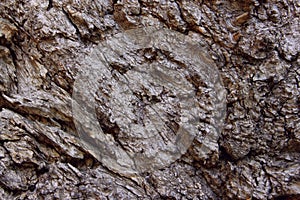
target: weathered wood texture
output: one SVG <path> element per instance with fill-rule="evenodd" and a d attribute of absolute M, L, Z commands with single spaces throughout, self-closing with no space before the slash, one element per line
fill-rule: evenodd
<path fill-rule="evenodd" d="M 300 199 L 300 55 L 300 2 L 296 0 L 249 0 L 243 1 L 225 0 L 221 1 L 197 0 L 81 0 L 39 0 L 1 0 L 0 7 L 0 199 Z M 208 138 L 214 134 L 201 129 L 184 155 L 171 164 L 161 169 L 128 176 L 111 169 L 80 143 L 80 139 L 72 113 L 72 97 L 76 76 L 86 68 L 78 58 L 82 58 L 95 48 L 97 44 L 127 30 L 148 26 L 163 27 L 189 36 L 195 43 L 203 47 L 218 69 L 226 92 L 226 112 L 223 130 L 207 143 L 203 138 L 207 134 Z M 119 124 L 126 124 L 126 120 L 113 122 L 108 113 L 113 112 L 117 104 L 107 103 L 111 98 L 105 96 L 104 90 L 117 96 L 117 87 L 109 87 L 116 82 L 106 80 L 101 87 L 105 89 L 97 93 L 97 116 L 103 130 L 127 150 L 136 152 L 158 147 L 152 139 L 132 141 L 134 129 L 123 129 Z M 166 63 L 178 66 L 185 65 L 174 60 L 168 53 L 153 49 L 145 49 L 129 53 L 124 51 L 124 57 L 110 61 L 110 67 L 120 74 L 126 73 L 132 63 L 136 65 L 149 62 Z M 145 105 L 160 102 L 161 106 L 162 120 L 167 120 L 170 133 L 176 128 L 176 108 L 172 114 L 168 106 L 177 106 L 166 97 L 145 90 L 127 98 L 139 99 L 139 118 L 134 122 L 141 123 L 151 117 Z M 200 122 L 210 124 L 209 105 L 203 100 L 205 117 Z M 197 77 L 188 78 L 195 87 L 205 87 L 205 82 L 198 82 Z M 135 113 L 125 108 L 124 113 Z M 108 72 L 107 79 L 114 75 Z M 198 103 L 202 101 L 199 94 Z"/>

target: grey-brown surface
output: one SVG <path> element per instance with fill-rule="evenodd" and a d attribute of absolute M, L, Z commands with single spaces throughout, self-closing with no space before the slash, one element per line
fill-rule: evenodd
<path fill-rule="evenodd" d="M 1 0 L 0 5 L 0 194 L 0 199 L 300 199 L 300 55 L 300 2 L 296 0 L 248 0 L 244 1 L 172 0 L 61 0 L 36 1 L 32 0 Z M 218 96 L 218 104 L 210 104 L 214 95 L 209 92 L 208 85 L 199 74 L 185 76 L 185 82 L 195 89 L 195 95 L 199 117 L 199 129 L 186 153 L 164 168 L 136 173 L 123 173 L 111 167 L 88 148 L 80 142 L 82 138 L 74 120 L 72 102 L 76 80 L 87 67 L 81 59 L 87 57 L 91 60 L 90 52 L 98 48 L 100 43 L 111 39 L 114 35 L 143 27 L 159 27 L 175 31 L 188 37 L 206 53 L 213 62 L 209 66 L 217 68 L 227 96 Z M 99 86 L 96 97 L 96 113 L 103 132 L 127 151 L 138 152 L 161 148 L 164 140 L 171 140 L 178 127 L 176 123 L 184 110 L 177 107 L 178 103 L 171 93 L 155 87 L 147 78 L 140 80 L 140 74 L 131 69 L 143 64 L 174 66 L 182 76 L 181 69 L 188 69 L 188 64 L 166 52 L 153 48 L 145 48 L 135 51 L 124 50 L 120 56 L 107 61 L 110 68 L 98 79 Z M 209 127 L 214 127 L 213 112 L 223 101 L 226 105 L 223 129 L 219 131 Z M 158 139 L 143 138 L 155 121 L 166 121 L 166 126 L 161 127 L 163 135 Z M 124 77 L 130 77 L 132 93 L 120 94 L 125 91 L 118 85 Z M 118 115 L 118 103 L 117 99 L 125 105 L 129 101 L 133 107 L 128 106 Z M 145 123 L 141 136 L 136 133 L 137 129 L 129 125 Z M 154 104 L 159 111 L 156 116 L 150 110 Z M 139 81 L 145 88 L 134 88 Z M 134 116 L 125 120 L 123 115 Z"/>

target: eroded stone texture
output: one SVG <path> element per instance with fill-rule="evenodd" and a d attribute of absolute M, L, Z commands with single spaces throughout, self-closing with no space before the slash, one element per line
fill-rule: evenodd
<path fill-rule="evenodd" d="M 54 0 L 45 1 L 3 0 L 0 4 L 0 155 L 0 199 L 75 199 L 216 199 L 300 199 L 299 154 L 300 135 L 299 104 L 300 83 L 299 32 L 300 3 L 296 0 L 270 1 L 249 0 L 245 1 L 235 1 L 137 0 L 60 1 Z M 115 34 L 126 30 L 145 26 L 152 26 L 168 28 L 193 37 L 194 43 L 204 46 L 220 72 L 227 93 L 226 102 L 227 108 L 224 128 L 216 142 L 210 145 L 217 151 L 202 160 L 198 150 L 203 143 L 202 138 L 195 138 L 191 146 L 183 157 L 164 169 L 138 175 L 134 177 L 124 177 L 106 168 L 85 149 L 81 147 L 73 120 L 71 102 L 74 82 L 79 72 L 85 68 L 76 58 L 86 56 L 96 45 Z M 127 66 L 127 62 L 118 59 L 114 62 Z M 143 54 L 132 52 L 138 60 Z M 165 57 L 162 61 L 169 62 L 170 58 Z M 109 105 L 101 101 L 100 106 Z M 155 49 L 152 54 L 158 53 Z"/>

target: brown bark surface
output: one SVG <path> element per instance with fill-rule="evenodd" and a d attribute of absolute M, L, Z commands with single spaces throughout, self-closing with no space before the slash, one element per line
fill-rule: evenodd
<path fill-rule="evenodd" d="M 172 0 L 47 0 L 1 0 L 0 5 L 0 199 L 300 199 L 300 16 L 300 2 L 296 0 L 248 0 L 244 1 Z M 157 27 L 178 32 L 185 36 L 203 52 L 199 55 L 209 70 L 217 70 L 226 93 L 214 95 L 210 89 L 211 76 L 206 80 L 197 66 L 192 66 L 168 52 L 153 48 L 144 48 L 131 52 L 126 49 L 108 60 L 108 71 L 102 70 L 98 81 L 95 110 L 97 119 L 105 136 L 128 152 L 140 153 L 164 148 L 163 143 L 172 140 L 174 132 L 181 130 L 178 126 L 183 108 L 175 107 L 183 102 L 175 101 L 171 91 L 156 89 L 149 80 L 139 78 L 142 73 L 133 71 L 141 64 L 149 66 L 153 63 L 171 66 L 175 69 L 195 69 L 185 77 L 185 82 L 195 89 L 195 112 L 199 115 L 196 122 L 198 130 L 186 152 L 173 162 L 163 167 L 132 174 L 109 165 L 106 158 L 102 158 L 97 151 L 105 151 L 93 143 L 83 144 L 84 137 L 76 124 L 72 103 L 76 79 L 87 69 L 86 63 L 99 62 L 90 53 L 97 49 L 101 51 L 101 44 L 116 35 L 143 27 Z M 140 137 L 138 128 L 134 129 L 132 124 L 144 125 L 142 136 L 150 131 L 151 124 L 156 124 L 164 122 L 158 139 Z M 221 128 L 214 119 L 224 102 L 224 121 Z M 123 95 L 123 77 L 130 77 L 128 86 L 132 93 Z M 120 107 L 123 114 L 119 114 L 119 101 L 125 105 L 129 102 L 134 106 Z M 151 113 L 150 106 L 157 106 L 158 115 Z M 143 162 L 155 165 L 156 159 Z M 137 81 L 145 88 L 135 88 Z M 129 120 L 124 118 L 133 115 Z M 179 75 L 185 74 L 178 70 Z"/>

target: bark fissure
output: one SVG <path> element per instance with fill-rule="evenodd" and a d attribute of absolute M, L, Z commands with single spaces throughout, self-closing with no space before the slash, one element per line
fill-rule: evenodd
<path fill-rule="evenodd" d="M 300 5 L 295 1 L 257 1 L 253 0 L 239 1 L 208 1 L 166 0 L 162 1 L 130 0 L 37 1 L 18 1 L 6 0 L 0 2 L 0 86 L 0 199 L 36 199 L 40 198 L 79 199 L 282 199 L 296 200 L 300 198 L 299 176 L 300 164 L 299 146 L 300 102 L 300 48 Z M 220 108 L 212 108 L 208 98 L 210 86 L 192 71 L 185 78 L 192 86 L 196 95 L 196 106 L 206 111 L 197 111 L 200 124 L 192 144 L 181 158 L 162 168 L 135 175 L 125 175 L 97 160 L 94 153 L 82 143 L 75 123 L 71 97 L 74 92 L 74 83 L 83 71 L 99 60 L 81 61 L 89 56 L 97 44 L 104 44 L 118 33 L 144 26 L 151 26 L 175 30 L 189 38 L 189 42 L 203 47 L 208 59 L 217 68 L 226 91 L 226 111 L 223 129 L 216 132 L 209 114 Z M 170 96 L 157 92 L 156 86 L 149 90 L 136 87 L 132 80 L 146 85 L 148 80 L 139 80 L 139 74 L 128 76 L 139 65 L 149 66 L 155 62 L 160 66 L 189 70 L 183 58 L 178 59 L 160 49 L 140 49 L 134 52 L 127 52 L 130 47 L 118 48 L 124 44 L 118 40 L 119 44 L 111 44 L 112 48 L 103 53 L 111 54 L 115 47 L 119 52 L 108 63 L 110 68 L 105 75 L 112 78 L 99 83 L 102 92 L 96 98 L 97 118 L 104 132 L 112 137 L 122 150 L 136 152 L 154 152 L 155 148 L 163 148 L 176 133 L 179 125 L 180 111 L 171 100 L 164 102 Z M 153 120 L 157 120 L 151 130 L 157 132 L 157 140 L 153 141 L 156 136 L 140 135 L 129 131 L 143 132 L 133 125 L 144 127 Z M 119 109 L 118 104 L 112 104 L 116 95 L 126 107 Z M 215 102 L 221 105 L 221 101 L 215 93 Z M 124 83 L 120 84 L 116 77 L 124 79 Z M 129 88 L 126 94 L 119 87 Z"/>

